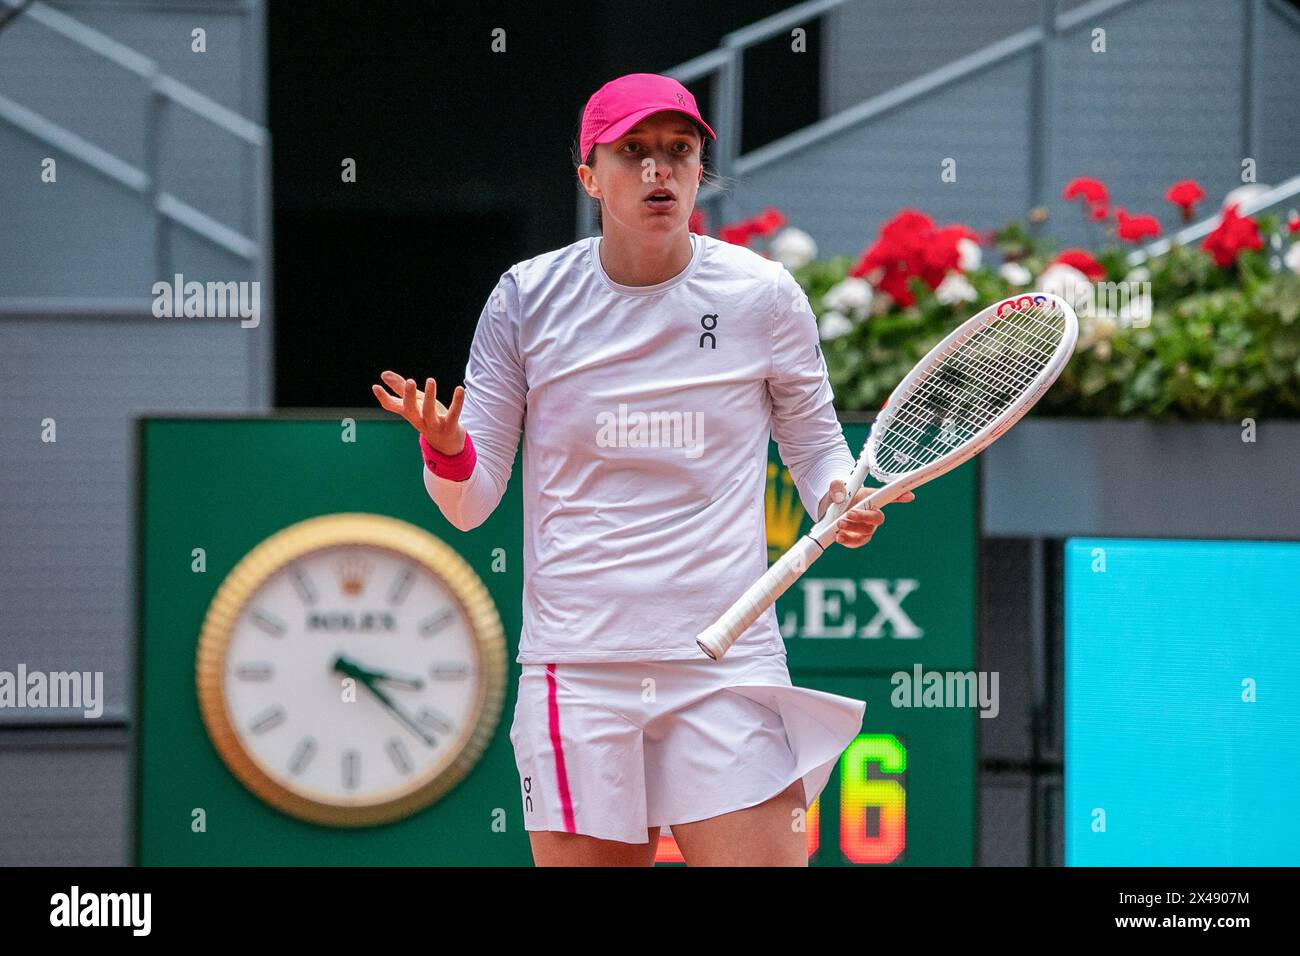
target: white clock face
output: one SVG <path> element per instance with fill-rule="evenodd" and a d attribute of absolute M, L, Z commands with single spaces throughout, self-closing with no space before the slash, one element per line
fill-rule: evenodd
<path fill-rule="evenodd" d="M 470 737 L 481 706 L 482 675 L 477 641 L 464 609 L 437 575 L 402 553 L 368 545 L 346 545 L 313 551 L 279 568 L 247 601 L 235 620 L 222 667 L 222 691 L 229 720 L 243 749 L 265 774 L 285 788 L 319 803 L 358 806 L 387 802 L 419 788 L 446 770 Z"/>

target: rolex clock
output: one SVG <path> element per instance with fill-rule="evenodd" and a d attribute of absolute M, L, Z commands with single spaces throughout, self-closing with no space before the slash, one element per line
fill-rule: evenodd
<path fill-rule="evenodd" d="M 255 795 L 283 812 L 313 823 L 345 827 L 376 825 L 406 817 L 436 801 L 468 773 L 489 743 L 501 715 L 505 677 L 505 648 L 501 622 L 485 586 L 458 553 L 421 528 L 389 517 L 369 514 L 335 514 L 309 519 L 281 530 L 253 548 L 222 582 L 207 612 L 198 645 L 196 669 L 199 706 L 212 743 L 233 774 Z"/>

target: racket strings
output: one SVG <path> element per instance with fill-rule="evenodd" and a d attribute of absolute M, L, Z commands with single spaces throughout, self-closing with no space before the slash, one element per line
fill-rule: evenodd
<path fill-rule="evenodd" d="M 910 470 L 945 454 L 962 443 L 1000 414 L 1014 398 L 1023 393 L 1052 354 L 1056 345 L 1034 327 L 1051 332 L 1056 326 L 1042 320 L 1042 310 L 1024 311 L 1019 324 L 1006 320 L 983 327 L 949 347 L 922 381 L 916 382 L 895 416 L 896 429 L 881 446 L 895 449 L 900 463 Z M 912 447 L 924 442 L 930 444 L 929 454 L 918 456 Z M 934 435 L 936 421 L 942 424 Z"/>
<path fill-rule="evenodd" d="M 985 328 L 987 342 L 974 343 L 972 356 L 986 368 L 1000 369 L 1005 365 L 1012 371 L 1020 371 L 1032 380 L 1055 353 L 1060 341 L 1063 325 L 1054 338 L 1048 338 L 1025 326 L 1002 327 L 996 324 Z M 988 342 L 995 343 L 1002 351 L 991 352 L 985 347 Z M 959 352 L 953 356 L 958 360 L 969 360 L 970 356 L 964 356 Z"/>
<path fill-rule="evenodd" d="M 924 379 L 916 384 L 910 396 L 918 400 L 904 402 L 897 415 L 901 437 L 915 440 L 933 423 L 935 411 L 963 414 L 966 428 L 949 429 L 938 437 L 942 454 L 988 423 L 1026 390 L 1055 351 L 1055 344 L 1034 330 L 1031 324 L 1036 317 L 1029 315 L 1030 322 L 1018 327 L 1010 323 L 986 326 L 951 346 Z"/>
<path fill-rule="evenodd" d="M 974 385 L 984 387 L 987 397 L 999 397 L 1009 388 L 1014 389 L 1021 388 L 1031 382 L 1052 354 L 1050 350 L 1044 354 L 1010 351 L 1004 349 L 1013 348 L 1018 344 L 999 339 L 995 334 L 991 336 L 1004 351 L 993 353 L 981 345 L 975 345 L 967 352 L 955 351 L 944 359 L 970 373 Z"/>
<path fill-rule="evenodd" d="M 1053 360 L 1065 333 L 1066 315 L 1060 308 L 1051 304 L 1016 310 L 990 322 L 951 344 L 892 409 L 887 409 L 879 436 L 874 435 L 879 476 L 904 474 L 924 467 L 973 439 L 1028 391 L 1042 370 Z"/>
<path fill-rule="evenodd" d="M 985 372 L 996 380 L 1001 381 L 1005 373 L 1020 372 L 1031 381 L 1055 353 L 1063 333 L 1064 323 L 1056 327 L 1036 320 L 1033 324 L 995 323 L 978 330 L 970 337 L 952 346 L 941 361 L 955 361 Z M 1033 325 L 1042 326 L 1054 333 L 1049 335 L 1041 334 Z"/>

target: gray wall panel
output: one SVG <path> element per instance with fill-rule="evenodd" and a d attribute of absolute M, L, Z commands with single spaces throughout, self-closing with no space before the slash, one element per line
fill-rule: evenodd
<path fill-rule="evenodd" d="M 1029 56 L 1020 56 L 982 72 L 963 84 L 944 88 L 915 103 L 802 150 L 747 177 L 734 192 L 738 200 L 729 207 L 729 217 L 751 215 L 770 205 L 782 208 L 792 223 L 813 235 L 823 255 L 858 255 L 874 241 L 879 226 L 903 207 L 919 207 L 942 224 L 959 221 L 979 230 L 992 228 L 1027 207 L 1028 108 Z M 957 182 L 941 183 L 941 162 L 949 156 L 957 161 Z"/>
<path fill-rule="evenodd" d="M 1257 118 L 1259 123 L 1258 138 L 1259 178 L 1261 182 L 1276 184 L 1300 172 L 1300 81 L 1297 77 L 1297 66 L 1300 62 L 1300 12 L 1286 17 L 1266 4 L 1259 32 L 1260 48 L 1256 56 L 1256 68 L 1259 81 Z"/>
<path fill-rule="evenodd" d="M 113 62 L 92 53 L 38 23 L 21 16 L 0 33 L 0 93 L 136 166 L 143 162 L 144 122 L 148 90 L 143 80 Z"/>
<path fill-rule="evenodd" d="M 1039 0 L 981 0 L 977 3 L 948 0 L 858 0 L 834 9 L 823 21 L 824 54 L 823 115 L 829 115 L 891 89 L 1039 22 Z"/>
<path fill-rule="evenodd" d="M 1012 539 L 988 539 L 981 542 L 979 551 L 980 613 L 979 670 L 998 673 L 999 711 L 997 718 L 977 720 L 981 761 L 1027 762 L 1032 756 L 1032 684 L 1031 623 L 1029 614 L 1030 552 L 1026 541 Z"/>
<path fill-rule="evenodd" d="M 982 526 L 985 534 L 1012 537 L 1066 537 L 1078 535 L 1141 537 L 1300 539 L 1300 422 L 1259 421 L 1255 442 L 1242 442 L 1243 428 L 1237 423 L 1187 423 L 1160 425 L 1148 421 L 1070 420 L 1031 417 L 1003 436 L 982 455 L 984 486 Z"/>
<path fill-rule="evenodd" d="M 130 835 L 131 761 L 123 730 L 94 731 L 103 744 L 88 744 L 89 732 L 78 732 L 70 743 L 66 731 L 21 730 L 9 732 L 0 738 L 0 866 L 125 866 L 131 862 Z"/>
<path fill-rule="evenodd" d="M 163 178 L 164 190 L 229 227 L 251 237 L 254 229 L 251 219 L 254 169 L 252 162 L 257 150 L 231 134 L 188 111 L 174 109 L 168 113 L 167 159 Z"/>
<path fill-rule="evenodd" d="M 5 175 L 0 178 L 0 204 L 5 222 L 0 235 L 0 297 L 101 295 L 111 297 L 146 296 L 152 279 L 153 216 L 144 197 L 19 131 L 0 122 L 0 152 L 5 158 Z M 52 156 L 57 164 L 57 183 L 44 183 L 40 180 L 42 159 Z"/>
<path fill-rule="evenodd" d="M 105 712 L 122 716 L 131 697 L 130 648 L 134 646 L 131 614 L 134 584 L 131 542 L 135 492 L 133 416 L 159 410 L 209 412 L 245 410 L 248 369 L 257 331 L 241 329 L 237 320 L 5 320 L 0 322 L 0 449 L 0 568 L 0 669 L 13 671 L 21 661 L 30 670 L 104 671 Z M 56 420 L 58 443 L 41 442 L 41 421 L 47 417 Z M 0 723 L 32 715 L 0 710 Z"/>
<path fill-rule="evenodd" d="M 56 0 L 50 5 L 156 61 L 162 71 L 258 123 L 265 123 L 263 104 L 247 94 L 241 78 L 246 71 L 265 72 L 265 64 L 254 59 L 250 45 L 250 32 L 262 15 L 258 4 L 233 0 Z M 206 53 L 191 53 L 191 31 L 198 26 L 207 31 Z"/>
<path fill-rule="evenodd" d="M 993 777 L 986 775 L 981 776 L 979 824 L 979 846 L 977 866 L 1027 866 L 1031 863 L 1027 835 L 1030 829 L 1032 784 L 1027 774 L 1009 773 Z"/>
<path fill-rule="evenodd" d="M 200 281 L 251 281 L 256 279 L 256 264 L 209 243 L 187 230 L 172 224 L 168 230 L 169 257 L 173 270 L 181 272 L 187 282 L 192 279 Z M 261 305 L 264 316 L 269 316 L 272 304 L 266 299 L 268 292 L 263 294 Z M 171 280 L 172 276 L 168 275 L 161 278 Z"/>
<path fill-rule="evenodd" d="M 0 123 L 0 152 L 13 161 L 13 173 L 0 188 L 7 216 L 26 225 L 23 229 L 0 228 L 0 297 L 108 296 L 112 298 L 149 297 L 154 282 L 172 275 L 159 276 L 154 257 L 155 223 L 147 197 L 113 181 L 80 162 L 46 146 L 18 130 Z M 255 279 L 257 264 L 227 252 L 174 221 L 167 226 L 170 267 L 194 278 L 228 280 Z M 225 197 L 204 210 L 236 229 L 247 216 L 237 194 L 218 184 Z M 57 182 L 44 184 L 40 178 L 42 159 L 52 156 L 57 162 Z M 241 175 L 237 172 L 212 177 L 214 183 L 237 183 Z"/>

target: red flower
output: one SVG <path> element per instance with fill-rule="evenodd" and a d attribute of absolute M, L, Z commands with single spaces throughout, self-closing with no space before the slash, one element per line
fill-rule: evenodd
<path fill-rule="evenodd" d="M 1242 249 L 1248 248 L 1257 250 L 1263 248 L 1256 221 L 1239 215 L 1235 204 L 1224 209 L 1219 225 L 1205 238 L 1201 248 L 1211 254 L 1216 264 L 1221 267 L 1233 265 Z"/>
<path fill-rule="evenodd" d="M 1123 208 L 1117 208 L 1116 213 L 1118 235 L 1121 240 L 1132 243 L 1139 243 L 1148 236 L 1155 237 L 1160 234 L 1160 227 L 1158 222 L 1153 216 L 1147 215 L 1129 216 Z"/>
<path fill-rule="evenodd" d="M 1071 180 L 1067 185 L 1063 193 L 1063 198 L 1067 200 L 1082 198 L 1090 205 L 1107 205 L 1109 201 L 1108 190 L 1104 183 L 1099 180 L 1083 177 Z"/>
<path fill-rule="evenodd" d="M 957 247 L 957 241 L 965 237 L 979 243 L 980 235 L 963 225 L 952 225 L 937 229 L 931 217 L 912 209 L 904 209 L 880 228 L 877 241 L 864 254 L 849 275 L 860 277 L 878 270 L 882 273 L 873 283 L 903 307 L 914 304 L 914 297 L 909 287 L 909 279 L 919 277 L 931 288 L 937 288 L 948 271 L 959 268 L 960 256 Z"/>
<path fill-rule="evenodd" d="M 752 233 L 751 229 L 746 221 L 723 227 L 719 230 L 719 238 L 727 242 L 739 245 L 747 245 Z"/>
<path fill-rule="evenodd" d="M 1105 269 L 1087 251 L 1080 249 L 1069 249 L 1063 251 L 1056 256 L 1049 265 L 1059 263 L 1070 266 L 1082 273 L 1091 281 L 1099 281 L 1105 277 Z"/>
<path fill-rule="evenodd" d="M 721 228 L 718 237 L 730 243 L 747 246 L 752 237 L 770 235 L 787 222 L 786 217 L 776 208 L 768 208 L 761 214 Z"/>
<path fill-rule="evenodd" d="M 929 216 L 912 209 L 903 209 L 891 220 L 883 225 L 880 230 L 877 244 L 866 254 L 870 257 L 874 251 L 883 263 L 890 258 L 902 258 L 914 253 L 918 258 L 921 244 L 921 236 L 933 231 L 935 227 L 933 220 Z"/>
<path fill-rule="evenodd" d="M 688 231 L 693 233 L 707 235 L 707 229 L 705 217 L 703 211 L 698 209 L 693 211 L 688 221 Z"/>
<path fill-rule="evenodd" d="M 877 269 L 885 270 L 886 274 L 900 272 L 904 274 L 919 273 L 921 266 L 922 236 L 934 230 L 934 223 L 929 217 L 915 210 L 904 209 L 881 227 L 876 243 L 866 251 L 851 275 L 859 277 Z"/>
<path fill-rule="evenodd" d="M 1072 179 L 1066 186 L 1062 195 L 1068 201 L 1082 199 L 1087 208 L 1089 217 L 1094 220 L 1101 220 L 1106 218 L 1106 210 L 1109 203 L 1109 196 L 1107 188 L 1100 180 L 1084 177 Z"/>
<path fill-rule="evenodd" d="M 770 235 L 786 223 L 786 217 L 778 210 L 774 208 L 768 208 L 761 214 L 753 219 L 756 235 Z"/>
<path fill-rule="evenodd" d="M 888 270 L 880 280 L 875 283 L 876 287 L 887 294 L 903 307 L 914 305 L 915 299 L 909 284 L 910 274 L 902 270 Z"/>
<path fill-rule="evenodd" d="M 1295 212 L 1293 211 L 1290 215 L 1287 222 L 1288 228 L 1290 234 L 1295 234 L 1300 231 L 1300 213 Z"/>
<path fill-rule="evenodd" d="M 978 243 L 980 238 L 976 232 L 963 225 L 956 224 L 936 229 L 923 236 L 922 261 L 922 277 L 932 289 L 937 288 L 949 270 L 960 270 L 960 254 L 957 244 L 960 239 L 965 238 Z"/>
<path fill-rule="evenodd" d="M 1201 187 L 1192 179 L 1177 182 L 1170 187 L 1166 193 L 1166 199 L 1181 208 L 1183 221 L 1191 221 L 1193 214 L 1193 206 L 1204 198 L 1205 194 Z"/>

